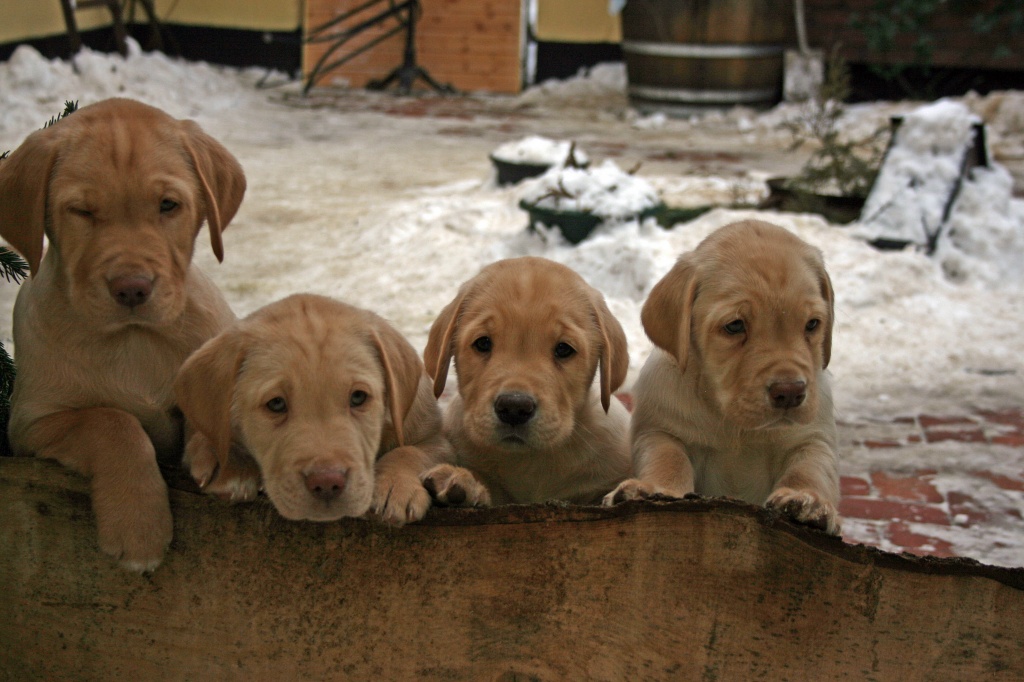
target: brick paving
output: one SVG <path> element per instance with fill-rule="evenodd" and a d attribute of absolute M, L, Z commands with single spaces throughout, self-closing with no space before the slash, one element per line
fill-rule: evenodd
<path fill-rule="evenodd" d="M 999 410 L 981 410 L 965 416 L 923 415 L 894 418 L 886 422 L 839 423 L 842 497 L 840 510 L 844 517 L 844 540 L 872 545 L 891 551 L 942 557 L 965 556 L 989 563 L 1024 567 L 1024 410 L 1018 407 Z"/>
<path fill-rule="evenodd" d="M 967 557 L 995 565 L 1024 567 L 1024 409 L 1015 407 L 998 410 L 980 410 L 967 415 L 933 415 L 897 416 L 883 420 L 839 421 L 843 533 L 844 541 L 874 546 L 887 551 L 944 557 Z M 624 393 L 618 397 L 631 409 L 633 397 Z"/>

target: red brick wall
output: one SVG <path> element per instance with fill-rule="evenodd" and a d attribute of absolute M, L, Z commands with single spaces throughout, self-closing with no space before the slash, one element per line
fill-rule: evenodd
<path fill-rule="evenodd" d="M 417 25 L 416 38 L 417 62 L 437 80 L 465 91 L 519 92 L 522 84 L 520 51 L 521 39 L 521 0 L 421 0 L 422 13 Z M 353 87 L 361 87 L 371 80 L 385 76 L 402 62 L 405 35 L 402 31 L 326 75 L 319 83 L 328 84 L 335 79 L 344 79 Z M 366 0 L 307 0 L 305 24 L 306 31 L 344 13 Z M 349 42 L 331 60 L 348 53 L 396 25 L 393 19 Z M 308 75 L 318 58 L 329 48 L 328 44 L 306 44 L 303 57 L 303 69 Z M 373 16 L 388 3 L 380 4 L 347 20 L 342 26 L 352 26 Z"/>
<path fill-rule="evenodd" d="M 971 17 L 987 5 L 993 4 L 992 0 L 980 0 L 965 12 L 945 11 L 933 18 L 927 29 L 933 38 L 931 66 L 1007 69 L 1024 69 L 1024 35 L 1013 36 L 1006 27 L 987 34 L 976 34 L 970 26 Z M 917 35 L 900 35 L 892 52 L 881 54 L 869 50 L 864 35 L 850 26 L 850 17 L 856 14 L 866 16 L 875 4 L 873 0 L 805 0 L 808 40 L 812 47 L 828 50 L 835 44 L 841 44 L 841 53 L 847 61 L 861 63 L 903 63 L 912 64 L 920 62 L 913 48 Z M 993 57 L 994 47 L 1002 43 L 1014 51 L 1013 57 Z"/>

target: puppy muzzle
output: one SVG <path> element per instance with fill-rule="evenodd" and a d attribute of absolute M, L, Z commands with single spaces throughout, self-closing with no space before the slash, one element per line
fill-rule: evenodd
<path fill-rule="evenodd" d="M 517 391 L 502 392 L 496 397 L 493 403 L 493 413 L 494 419 L 492 426 L 495 440 L 505 445 L 516 446 L 527 446 L 530 440 L 538 410 L 538 404 L 535 398 L 528 393 Z"/>

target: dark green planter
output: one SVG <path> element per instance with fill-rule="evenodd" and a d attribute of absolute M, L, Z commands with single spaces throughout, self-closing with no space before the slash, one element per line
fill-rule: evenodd
<path fill-rule="evenodd" d="M 787 186 L 788 178 L 772 178 L 768 180 L 770 196 L 759 207 L 763 209 L 774 209 L 786 212 L 814 213 L 824 216 L 830 223 L 845 224 L 858 220 L 867 197 L 819 194 Z"/>
<path fill-rule="evenodd" d="M 532 205 L 520 200 L 519 206 L 529 214 L 529 229 L 535 232 L 535 224 L 541 223 L 549 227 L 557 227 L 566 240 L 572 244 L 578 244 L 588 237 L 603 221 L 601 217 L 588 212 L 568 210 L 555 210 Z M 663 203 L 640 212 L 638 218 L 642 220 L 648 217 L 657 215 L 666 209 Z"/>

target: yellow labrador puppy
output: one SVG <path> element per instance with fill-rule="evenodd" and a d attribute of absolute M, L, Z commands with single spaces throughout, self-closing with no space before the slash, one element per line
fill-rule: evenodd
<path fill-rule="evenodd" d="M 167 491 L 156 458 L 176 461 L 181 452 L 181 422 L 173 409 L 172 380 L 184 359 L 235 318 L 211 281 L 190 263 L 197 233 L 205 220 L 217 258 L 223 258 L 221 232 L 236 213 L 245 192 L 244 172 L 230 153 L 191 122 L 175 120 L 159 110 L 134 101 L 113 98 L 91 105 L 32 135 L 0 165 L 0 235 L 27 259 L 33 276 L 18 291 L 13 326 L 18 375 L 13 394 L 9 436 L 15 452 L 52 458 L 90 477 L 100 548 L 133 570 L 151 570 L 159 564 L 173 531 Z M 44 233 L 50 245 L 43 256 Z"/>
<path fill-rule="evenodd" d="M 838 534 L 840 527 L 835 423 L 828 374 L 834 313 L 833 292 L 820 252 L 779 226 L 752 220 L 724 226 L 683 257 L 654 288 L 642 311 L 643 327 L 657 347 L 645 365 L 634 388 L 635 406 L 632 428 L 634 475 L 605 497 L 606 504 L 658 494 L 680 497 L 691 492 L 712 496 L 728 496 L 779 509 L 793 519 Z"/>
<path fill-rule="evenodd" d="M 527 257 L 492 263 L 462 286 L 455 300 L 444 309 L 433 325 L 423 357 L 438 397 L 444 389 L 450 362 L 454 356 L 459 391 L 445 414 L 445 431 L 454 446 L 459 466 L 443 465 L 425 475 L 424 484 L 439 501 L 451 504 L 529 503 L 557 499 L 581 503 L 595 503 L 629 472 L 628 413 L 612 393 L 623 381 L 629 364 L 624 332 L 608 309 L 601 295 L 568 267 L 541 258 Z"/>
<path fill-rule="evenodd" d="M 188 424 L 198 430 L 187 446 L 186 459 L 196 480 L 204 487 L 217 480 L 233 499 L 252 499 L 261 485 L 279 512 L 287 519 L 325 521 L 372 512 L 388 524 L 399 525 L 421 519 L 432 501 L 421 483 L 420 474 L 450 457 L 450 446 L 441 433 L 441 416 L 430 382 L 414 349 L 393 327 L 377 315 L 324 297 L 301 293 L 263 307 L 208 342 L 184 363 L 175 383 L 175 392 Z"/>

